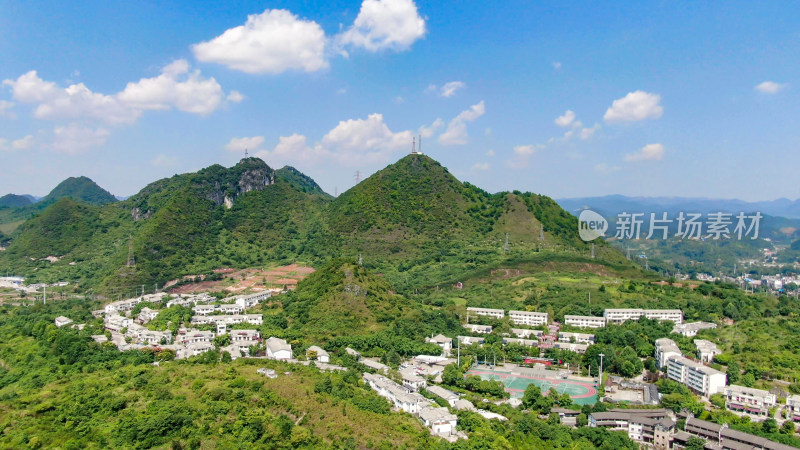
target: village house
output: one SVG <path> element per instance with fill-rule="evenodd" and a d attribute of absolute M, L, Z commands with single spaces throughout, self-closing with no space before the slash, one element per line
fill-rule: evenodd
<path fill-rule="evenodd" d="M 291 345 L 284 340 L 276 337 L 271 337 L 266 340 L 266 352 L 268 358 L 278 360 L 288 360 L 293 357 Z"/>
<path fill-rule="evenodd" d="M 459 399 L 459 395 L 449 390 L 437 385 L 430 385 L 425 389 L 429 392 L 447 401 L 450 406 L 454 407 L 456 403 Z"/>
<path fill-rule="evenodd" d="M 707 340 L 697 339 L 693 341 L 697 349 L 697 359 L 702 362 L 707 363 L 712 362 L 714 357 L 722 353 L 716 344 Z"/>
<path fill-rule="evenodd" d="M 438 345 L 442 348 L 442 356 L 449 356 L 450 352 L 452 349 L 452 339 L 445 336 L 441 334 L 426 339 L 426 343 L 432 343 Z"/>
<path fill-rule="evenodd" d="M 488 334 L 492 332 L 492 326 L 485 325 L 471 324 L 464 324 L 463 327 L 469 330 L 473 333 L 484 334 Z"/>
<path fill-rule="evenodd" d="M 218 312 L 225 314 L 242 314 L 246 308 L 238 304 L 223 304 L 218 307 Z"/>
<path fill-rule="evenodd" d="M 708 322 L 690 322 L 692 323 L 678 324 L 673 328 L 672 333 L 677 333 L 682 335 L 686 337 L 692 337 L 697 335 L 699 331 L 709 329 L 713 329 L 717 328 L 717 324 Z"/>
<path fill-rule="evenodd" d="M 473 307 L 468 307 L 467 309 L 468 315 L 475 315 L 488 316 L 497 319 L 502 319 L 505 315 L 504 310 L 500 309 L 481 308 Z"/>
<path fill-rule="evenodd" d="M 402 384 L 407 388 L 412 391 L 416 392 L 426 387 L 428 382 L 422 377 L 417 374 L 416 369 L 412 367 L 408 367 L 400 370 L 400 374 L 402 378 Z"/>
<path fill-rule="evenodd" d="M 62 327 L 69 324 L 73 323 L 73 320 L 68 318 L 64 316 L 60 316 L 55 318 L 54 322 L 57 327 Z"/>
<path fill-rule="evenodd" d="M 330 363 L 330 357 L 329 353 L 320 347 L 316 346 L 310 346 L 306 351 L 306 355 L 307 359 L 311 360 L 315 360 L 324 363 Z"/>
<path fill-rule="evenodd" d="M 143 307 L 140 311 L 138 318 L 139 323 L 145 324 L 155 319 L 159 313 L 159 310 L 154 310 L 147 307 Z"/>

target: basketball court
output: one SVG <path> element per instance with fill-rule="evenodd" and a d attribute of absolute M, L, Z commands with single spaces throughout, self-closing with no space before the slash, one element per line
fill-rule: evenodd
<path fill-rule="evenodd" d="M 514 374 L 508 371 L 495 371 L 487 369 L 473 369 L 467 373 L 471 375 L 477 375 L 484 379 L 500 381 L 505 385 L 505 390 L 509 392 L 514 398 L 522 398 L 524 392 L 528 385 L 532 383 L 540 387 L 542 393 L 546 393 L 550 388 L 554 388 L 559 394 L 567 393 L 574 402 L 581 405 L 588 404 L 593 404 L 597 402 L 597 390 L 595 384 L 589 382 L 566 379 L 561 379 L 541 377 L 518 374 Z"/>

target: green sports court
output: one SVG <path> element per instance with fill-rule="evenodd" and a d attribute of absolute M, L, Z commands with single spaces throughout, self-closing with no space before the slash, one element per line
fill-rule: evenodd
<path fill-rule="evenodd" d="M 554 388 L 558 393 L 567 393 L 574 402 L 581 405 L 589 404 L 593 404 L 597 402 L 597 389 L 595 384 L 583 381 L 550 378 L 513 374 L 507 371 L 495 371 L 487 369 L 474 369 L 467 372 L 472 375 L 477 375 L 484 379 L 500 381 L 504 384 L 506 390 L 515 398 L 522 398 L 524 392 L 528 385 L 532 383 L 540 387 L 541 391 L 545 394 L 550 388 Z"/>

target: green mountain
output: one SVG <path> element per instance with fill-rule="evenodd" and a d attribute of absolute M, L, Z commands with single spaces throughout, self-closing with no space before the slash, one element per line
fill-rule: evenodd
<path fill-rule="evenodd" d="M 353 261 L 341 259 L 334 259 L 322 267 L 299 284 L 298 288 L 282 301 L 289 317 L 293 320 L 292 329 L 312 342 L 316 340 L 326 341 L 334 337 L 348 335 L 366 335 L 385 330 L 397 319 L 414 311 L 418 311 L 420 306 L 393 292 L 388 283 Z"/>
<path fill-rule="evenodd" d="M 33 203 L 29 197 L 24 195 L 8 194 L 7 195 L 0 197 L 0 207 L 18 208 L 30 205 Z"/>
<path fill-rule="evenodd" d="M 74 200 L 79 200 L 91 204 L 100 205 L 117 202 L 116 198 L 107 191 L 103 189 L 90 179 L 84 176 L 78 177 L 70 177 L 60 183 L 46 196 L 41 201 L 42 205 L 54 202 L 62 198 L 70 198 Z"/>
<path fill-rule="evenodd" d="M 107 293 L 164 282 L 188 274 L 202 274 L 220 267 L 250 267 L 296 262 L 317 266 L 337 256 L 355 259 L 362 255 L 364 267 L 384 276 L 388 283 L 403 292 L 457 281 L 481 268 L 505 268 L 562 258 L 594 270 L 603 265 L 613 266 L 611 270 L 630 270 L 621 255 L 604 243 L 597 243 L 596 259 L 590 259 L 590 246 L 578 239 L 577 220 L 546 196 L 520 192 L 491 194 L 455 178 L 437 162 L 424 155 L 409 155 L 381 170 L 333 200 L 313 180 L 290 166 L 275 171 L 258 158 L 247 158 L 230 168 L 215 165 L 202 170 L 155 181 L 127 200 L 95 206 L 63 198 L 26 222 L 14 235 L 8 250 L 0 255 L 0 268 L 26 274 L 33 280 L 74 279 Z M 56 255 L 59 261 L 41 259 Z"/>

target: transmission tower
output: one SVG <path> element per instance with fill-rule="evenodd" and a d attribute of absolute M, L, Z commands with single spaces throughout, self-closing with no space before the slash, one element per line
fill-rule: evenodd
<path fill-rule="evenodd" d="M 356 171 L 354 178 L 355 178 L 356 184 L 360 183 L 361 179 L 360 171 Z"/>
<path fill-rule="evenodd" d="M 544 234 L 543 223 L 540 227 L 540 229 L 539 240 L 542 241 L 544 240 Z"/>
<path fill-rule="evenodd" d="M 595 257 L 595 245 L 593 242 L 591 245 L 591 258 L 594 259 Z"/>
<path fill-rule="evenodd" d="M 363 266 L 363 263 L 362 254 L 359 254 L 358 260 L 358 264 L 359 266 Z"/>
<path fill-rule="evenodd" d="M 509 252 L 509 233 L 505 233 L 505 239 L 504 252 L 507 253 Z"/>
<path fill-rule="evenodd" d="M 135 268 L 135 262 L 133 246 L 133 240 L 132 235 L 130 235 L 129 240 L 128 257 L 126 266 L 128 267 Z"/>
<path fill-rule="evenodd" d="M 629 248 L 625 249 L 627 250 L 627 259 L 630 260 L 631 258 L 631 249 Z"/>

